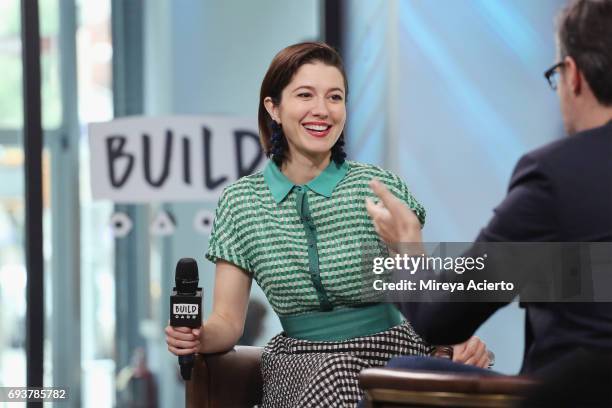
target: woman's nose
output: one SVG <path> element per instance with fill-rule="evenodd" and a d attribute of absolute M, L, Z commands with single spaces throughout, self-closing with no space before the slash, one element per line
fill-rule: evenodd
<path fill-rule="evenodd" d="M 314 116 L 321 117 L 327 117 L 329 114 L 329 110 L 327 106 L 325 98 L 315 98 L 315 103 L 311 111 Z"/>

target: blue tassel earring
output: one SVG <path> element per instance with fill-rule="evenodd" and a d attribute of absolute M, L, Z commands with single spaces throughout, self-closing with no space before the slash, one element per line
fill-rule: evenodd
<path fill-rule="evenodd" d="M 273 156 L 273 160 L 278 163 L 278 162 L 282 161 L 282 157 L 284 153 L 283 134 L 281 126 L 276 121 L 272 121 L 271 126 L 272 134 L 271 132 L 270 142 L 271 146 L 270 148 L 270 152 Z"/>
<path fill-rule="evenodd" d="M 344 135 L 341 135 L 334 146 L 332 147 L 331 154 L 331 159 L 336 163 L 339 165 L 343 163 L 345 160 L 347 155 L 344 149 L 345 144 Z"/>

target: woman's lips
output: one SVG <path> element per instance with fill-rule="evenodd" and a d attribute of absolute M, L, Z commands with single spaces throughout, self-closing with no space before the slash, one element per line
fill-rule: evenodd
<path fill-rule="evenodd" d="M 330 133 L 331 127 L 330 125 L 323 125 L 325 126 L 317 125 L 303 125 L 303 126 L 307 133 L 308 133 L 313 136 L 318 138 L 322 138 L 326 136 Z M 325 129 L 322 128 L 325 127 Z"/>

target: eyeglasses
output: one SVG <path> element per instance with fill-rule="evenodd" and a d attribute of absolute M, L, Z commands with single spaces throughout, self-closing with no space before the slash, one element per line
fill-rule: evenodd
<path fill-rule="evenodd" d="M 558 68 L 560 68 L 564 66 L 565 62 L 563 61 L 558 63 L 557 63 L 550 68 L 544 72 L 544 76 L 548 82 L 553 91 L 557 89 L 559 73 Z"/>

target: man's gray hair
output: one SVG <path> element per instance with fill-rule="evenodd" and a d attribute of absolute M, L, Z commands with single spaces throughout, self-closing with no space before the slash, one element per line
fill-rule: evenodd
<path fill-rule="evenodd" d="M 599 103 L 608 106 L 612 106 L 612 0 L 573 0 L 567 7 L 562 10 L 558 17 L 557 23 L 558 27 L 558 45 L 561 59 L 569 56 L 574 59 L 578 68 L 583 74 Z"/>

